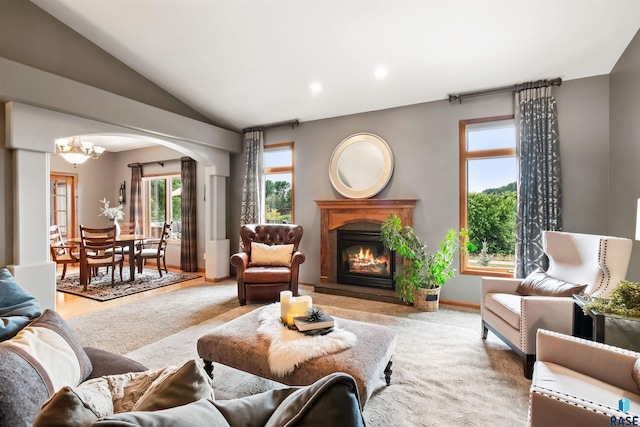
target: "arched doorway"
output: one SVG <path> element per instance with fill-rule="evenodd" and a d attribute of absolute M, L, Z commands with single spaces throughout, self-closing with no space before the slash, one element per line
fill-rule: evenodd
<path fill-rule="evenodd" d="M 49 260 L 48 235 L 50 154 L 55 151 L 55 139 L 69 136 L 99 134 L 125 135 L 149 138 L 158 144 L 170 147 L 196 160 L 203 168 L 204 207 L 202 240 L 205 253 L 213 252 L 205 258 L 214 260 L 213 265 L 205 264 L 205 277 L 214 279 L 225 272 L 215 271 L 225 266 L 215 261 L 228 256 L 228 245 L 224 223 L 225 202 L 224 183 L 229 174 L 229 151 L 214 147 L 204 141 L 196 141 L 158 133 L 150 129 L 134 129 L 74 115 L 10 101 L 6 106 L 6 117 L 8 132 L 6 146 L 12 151 L 13 161 L 14 204 L 13 209 L 13 264 L 8 266 L 18 281 L 39 300 L 43 308 L 55 308 L 55 264 Z M 240 145 L 240 138 L 237 134 L 238 150 Z M 124 105 L 130 101 L 123 98 Z"/>

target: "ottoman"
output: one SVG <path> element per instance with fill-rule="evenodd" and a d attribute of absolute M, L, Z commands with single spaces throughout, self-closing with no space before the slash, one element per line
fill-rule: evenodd
<path fill-rule="evenodd" d="M 199 356 L 204 360 L 205 368 L 212 376 L 213 362 L 219 363 L 288 385 L 309 385 L 332 372 L 343 372 L 351 375 L 357 383 L 360 399 L 360 403 L 363 408 L 375 388 L 382 383 L 383 376 L 389 386 L 391 373 L 391 359 L 396 343 L 396 334 L 392 329 L 379 325 L 345 319 L 338 319 L 338 326 L 355 334 L 358 342 L 352 347 L 336 353 L 318 357 L 302 363 L 292 372 L 283 376 L 274 375 L 269 368 L 268 359 L 269 341 L 258 335 L 256 330 L 259 325 L 260 308 L 216 328 L 198 340 L 197 349 Z"/>

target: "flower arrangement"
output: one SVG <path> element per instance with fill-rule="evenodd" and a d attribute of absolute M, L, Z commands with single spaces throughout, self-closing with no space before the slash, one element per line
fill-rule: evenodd
<path fill-rule="evenodd" d="M 99 201 L 104 205 L 100 209 L 100 214 L 97 216 L 104 216 L 112 220 L 120 220 L 124 218 L 124 206 L 120 205 L 116 207 L 110 207 L 110 202 L 106 198 Z"/>

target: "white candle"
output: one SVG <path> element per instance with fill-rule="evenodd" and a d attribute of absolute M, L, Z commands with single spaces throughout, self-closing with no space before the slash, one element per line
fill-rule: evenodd
<path fill-rule="evenodd" d="M 281 314 L 281 318 L 283 322 L 287 322 L 287 314 L 289 313 L 293 296 L 291 295 L 293 295 L 291 291 L 281 291 L 280 296 Z"/>
<path fill-rule="evenodd" d="M 293 313 L 295 317 L 302 316 L 306 316 L 308 309 L 310 309 L 312 305 L 312 300 L 310 296 L 304 295 L 305 296 L 294 297 L 291 299 L 291 303 L 289 313 Z"/>

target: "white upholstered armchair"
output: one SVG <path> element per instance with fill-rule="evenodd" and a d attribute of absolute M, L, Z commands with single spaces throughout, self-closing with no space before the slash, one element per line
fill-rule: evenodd
<path fill-rule="evenodd" d="M 571 335 L 573 318 L 571 290 L 564 292 L 565 296 L 544 296 L 532 295 L 522 291 L 523 279 L 482 277 L 481 299 L 482 337 L 486 340 L 488 329 L 501 339 L 522 357 L 525 377 L 531 378 L 536 352 L 536 333 L 539 328 Z M 557 280 L 586 286 L 584 294 L 600 297 L 608 297 L 615 286 L 625 278 L 632 247 L 632 241 L 626 238 L 574 233 L 546 231 L 543 234 L 543 248 L 549 259 L 549 267 L 545 275 Z M 548 292 L 550 286 L 548 280 L 546 286 Z M 548 293 L 554 294 L 553 289 Z"/>

